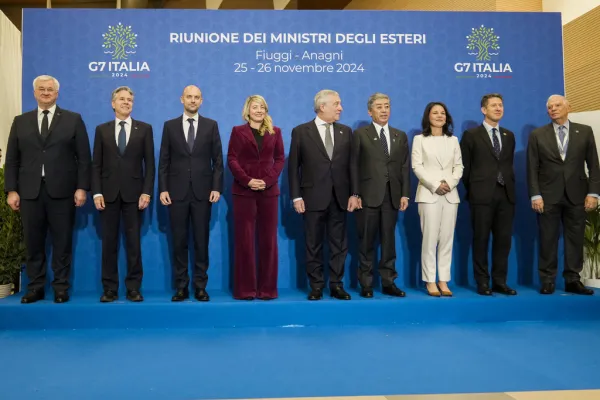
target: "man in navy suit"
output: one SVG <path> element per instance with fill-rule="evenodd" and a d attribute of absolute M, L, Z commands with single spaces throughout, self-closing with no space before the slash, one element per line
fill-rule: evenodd
<path fill-rule="evenodd" d="M 95 134 L 92 170 L 92 189 L 95 206 L 100 212 L 102 223 L 102 280 L 104 291 L 100 302 L 112 302 L 117 299 L 119 282 L 118 269 L 118 237 L 120 221 L 122 216 L 125 230 L 127 261 L 127 276 L 125 280 L 127 291 L 127 299 L 134 302 L 142 302 L 143 298 L 140 292 L 143 273 L 141 257 L 140 232 L 143 211 L 149 205 L 154 186 L 155 168 L 153 132 L 152 127 L 148 124 L 131 118 L 134 96 L 133 91 L 128 87 L 122 86 L 112 91 L 112 106 L 116 118 L 97 126 Z"/>
<path fill-rule="evenodd" d="M 189 297 L 188 254 L 188 227 L 191 219 L 194 236 L 194 244 L 195 256 L 193 272 L 193 283 L 195 291 L 195 298 L 199 301 L 210 301 L 206 288 L 208 279 L 207 272 L 209 265 L 208 245 L 209 241 L 209 226 L 212 204 L 218 202 L 223 186 L 223 168 L 222 145 L 217 121 L 199 115 L 198 111 L 202 103 L 202 93 L 198 87 L 192 85 L 185 88 L 180 100 L 184 106 L 184 115 L 167 121 L 164 125 L 159 162 L 159 184 L 160 200 L 162 204 L 169 207 L 174 253 L 174 272 L 176 292 L 171 301 L 183 301 Z"/>
<path fill-rule="evenodd" d="M 59 81 L 49 75 L 41 75 L 33 81 L 34 95 L 39 107 L 14 118 L 8 141 L 5 168 L 5 190 L 8 194 L 7 201 L 12 209 L 21 213 L 27 250 L 26 269 L 29 281 L 27 293 L 22 298 L 21 303 L 32 303 L 45 298 L 46 256 L 45 245 L 48 228 L 52 234 L 52 268 L 55 276 L 52 284 L 55 293 L 54 300 L 57 304 L 69 301 L 68 291 L 72 257 L 72 243 L 75 209 L 84 205 L 90 185 L 90 170 L 91 158 L 88 135 L 81 115 L 61 108 L 56 105 L 59 89 Z"/>

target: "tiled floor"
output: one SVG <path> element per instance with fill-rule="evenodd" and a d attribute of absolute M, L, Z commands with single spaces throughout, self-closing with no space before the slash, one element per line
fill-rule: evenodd
<path fill-rule="evenodd" d="M 600 390 L 588 390 L 584 391 L 565 391 L 543 392 L 523 392 L 501 393 L 463 394 L 437 395 L 376 396 L 344 397 L 325 397 L 303 398 L 269 399 L 251 399 L 254 400 L 600 400 Z"/>

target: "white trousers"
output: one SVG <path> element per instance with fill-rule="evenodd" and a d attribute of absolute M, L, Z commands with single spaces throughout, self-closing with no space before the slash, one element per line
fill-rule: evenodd
<path fill-rule="evenodd" d="M 451 274 L 452 252 L 455 228 L 457 216 L 458 204 L 449 203 L 445 197 L 440 197 L 436 203 L 418 203 L 418 209 L 423 237 L 421 257 L 422 273 L 422 280 L 426 282 L 436 282 L 436 251 L 437 253 L 437 269 L 439 282 L 447 282 L 451 280 Z"/>

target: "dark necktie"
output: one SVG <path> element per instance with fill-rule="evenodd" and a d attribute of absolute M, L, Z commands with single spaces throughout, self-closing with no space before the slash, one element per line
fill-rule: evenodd
<path fill-rule="evenodd" d="M 384 129 L 382 128 L 380 132 L 380 137 L 381 143 L 383 147 L 384 152 L 387 158 L 388 156 L 389 158 L 389 151 Z"/>
<path fill-rule="evenodd" d="M 331 161 L 333 155 L 334 147 L 331 131 L 331 124 L 328 123 L 324 125 L 326 125 L 325 140 L 325 148 L 329 158 L 330 158 Z"/>
<path fill-rule="evenodd" d="M 189 126 L 187 137 L 187 143 L 190 150 L 191 151 L 193 150 L 194 142 L 194 127 L 193 122 L 194 124 L 194 119 L 192 118 L 188 118 Z"/>
<path fill-rule="evenodd" d="M 49 122 L 48 118 L 49 110 L 43 110 L 43 114 L 44 114 L 41 125 L 41 130 L 40 132 L 43 139 L 46 139 L 49 133 Z"/>
<path fill-rule="evenodd" d="M 119 124 L 121 126 L 118 137 L 118 141 L 117 142 L 120 154 L 122 155 L 125 153 L 126 145 L 126 133 L 125 126 L 126 122 L 124 121 L 120 121 Z"/>
<path fill-rule="evenodd" d="M 497 135 L 496 134 L 497 130 L 496 128 L 492 128 L 493 147 L 496 158 L 499 159 L 501 150 L 500 143 Z M 504 182 L 502 174 L 500 171 L 498 171 L 497 182 L 502 185 L 504 185 Z"/>

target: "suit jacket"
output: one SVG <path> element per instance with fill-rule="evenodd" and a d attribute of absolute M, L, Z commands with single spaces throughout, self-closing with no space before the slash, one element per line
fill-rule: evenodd
<path fill-rule="evenodd" d="M 168 191 L 172 200 L 181 200 L 185 198 L 191 182 L 194 195 L 198 200 L 208 200 L 211 192 L 216 191 L 222 194 L 223 184 L 223 168 L 222 145 L 217 122 L 199 115 L 198 126 L 192 151 L 189 150 L 183 128 L 183 116 L 165 122 L 163 132 L 159 160 L 159 192 Z"/>
<path fill-rule="evenodd" d="M 153 191 L 155 175 L 155 166 L 153 132 L 152 128 L 149 124 L 132 119 L 130 136 L 124 155 L 120 154 L 115 137 L 115 119 L 96 127 L 93 153 L 92 174 L 92 194 L 102 194 L 106 202 L 114 202 L 119 192 L 124 202 L 137 202 L 142 194 L 152 195 Z"/>
<path fill-rule="evenodd" d="M 389 158 L 385 155 L 379 135 L 372 123 L 355 131 L 353 136 L 352 157 L 352 174 L 353 186 L 358 188 L 358 193 L 361 197 L 363 206 L 372 207 L 379 207 L 383 202 L 387 181 L 389 180 L 393 206 L 398 210 L 401 197 L 409 197 L 410 189 L 409 166 L 409 149 L 407 136 L 404 132 L 389 126 L 390 139 Z"/>
<path fill-rule="evenodd" d="M 88 136 L 85 125 L 80 114 L 62 109 L 57 106 L 49 128 L 49 136 L 44 140 L 39 132 L 37 109 L 23 114 L 14 118 L 9 136 L 5 164 L 5 192 L 17 191 L 22 199 L 34 199 L 38 197 L 42 176 L 42 165 L 44 170 L 46 189 L 51 198 L 64 198 L 73 196 L 76 189 L 90 190 L 90 173 L 91 155 Z"/>
<path fill-rule="evenodd" d="M 600 174 L 597 150 L 593 132 L 591 127 L 569 121 L 569 140 L 565 160 L 560 157 L 556 135 L 552 123 L 536 129 L 530 134 L 527 151 L 527 166 L 529 193 L 530 197 L 541 195 L 545 204 L 557 204 L 565 193 L 570 201 L 574 204 L 583 204 L 587 193 L 600 194 Z M 586 163 L 589 171 L 589 179 L 586 175 L 585 167 Z"/>
<path fill-rule="evenodd" d="M 276 196 L 280 194 L 278 179 L 283 167 L 285 159 L 282 135 L 280 128 L 274 127 L 274 134 L 265 133 L 260 151 L 249 124 L 233 127 L 229 143 L 227 158 L 229 167 L 233 175 L 232 194 L 247 196 Z M 251 179 L 261 179 L 265 181 L 266 189 L 262 191 L 251 190 L 248 185 Z"/>
<path fill-rule="evenodd" d="M 292 139 L 289 153 L 288 166 L 290 193 L 292 199 L 303 197 L 306 210 L 311 211 L 319 211 L 324 210 L 329 206 L 334 188 L 339 208 L 346 209 L 349 197 L 357 188 L 351 188 L 350 175 L 350 164 L 352 140 L 352 128 L 339 123 L 333 123 L 332 132 L 334 139 L 334 148 L 332 159 L 328 157 L 323 141 L 320 136 L 315 121 L 311 120 L 294 128 L 292 132 Z"/>
<path fill-rule="evenodd" d="M 417 189 L 415 201 L 423 203 L 436 203 L 441 196 L 435 193 L 443 179 L 449 186 L 451 191 L 444 195 L 449 203 L 459 203 L 460 199 L 456 188 L 463 173 L 463 168 L 460 145 L 458 139 L 454 136 L 450 136 L 444 135 L 441 137 L 444 142 L 442 146 L 437 146 L 435 142 L 437 138 L 431 135 L 427 136 L 420 134 L 414 137 L 412 151 L 412 167 L 419 181 Z"/>
<path fill-rule="evenodd" d="M 460 143 L 464 168 L 462 180 L 467 192 L 467 199 L 472 204 L 488 204 L 492 202 L 497 179 L 498 171 L 502 173 L 508 198 L 511 203 L 515 204 L 515 180 L 513 164 L 515 147 L 514 133 L 500 126 L 501 146 L 501 151 L 498 159 L 495 155 L 492 142 L 485 127 L 481 125 L 464 132 Z"/>

